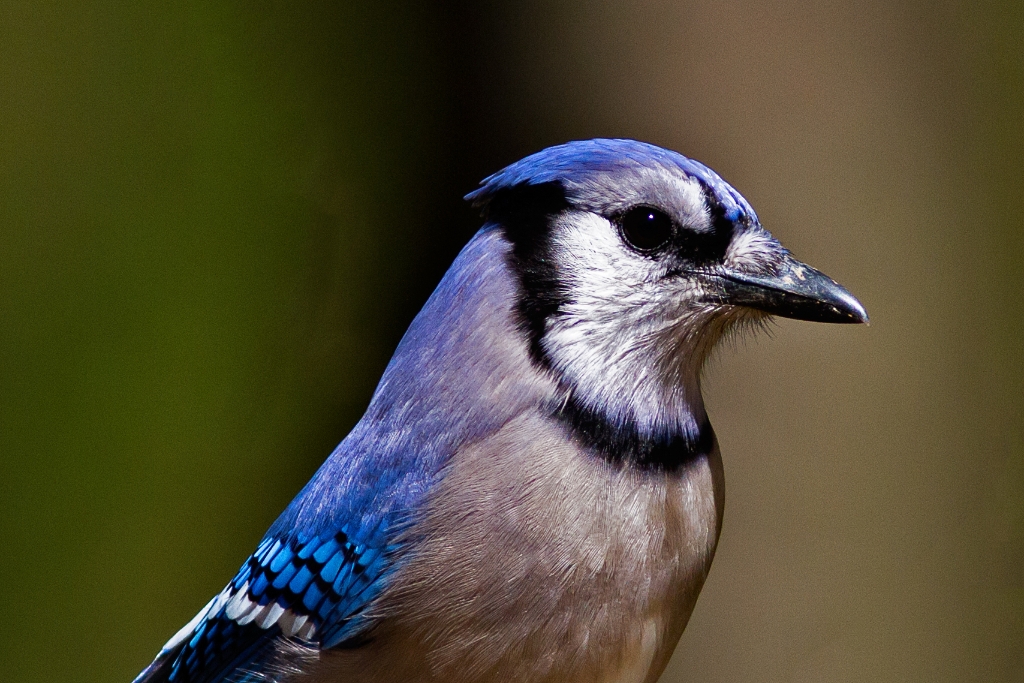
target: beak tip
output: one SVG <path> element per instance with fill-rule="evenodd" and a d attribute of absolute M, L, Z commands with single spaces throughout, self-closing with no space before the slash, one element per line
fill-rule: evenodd
<path fill-rule="evenodd" d="M 864 306 L 854 297 L 851 294 L 847 312 L 850 318 L 850 322 L 856 324 L 862 324 L 870 326 L 870 318 Z"/>
<path fill-rule="evenodd" d="M 851 323 L 870 325 L 870 319 L 866 309 L 861 302 L 848 291 L 837 284 L 837 288 L 841 290 L 843 294 L 842 299 L 844 299 L 845 311 L 849 317 Z"/>

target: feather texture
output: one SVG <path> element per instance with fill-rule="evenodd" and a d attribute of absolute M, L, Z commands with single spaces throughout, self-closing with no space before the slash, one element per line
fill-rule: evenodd
<path fill-rule="evenodd" d="M 469 198 L 488 221 L 458 257 L 399 345 L 363 417 L 286 509 L 225 589 L 170 641 L 135 683 L 652 683 L 659 676 L 688 620 L 714 555 L 723 514 L 724 486 L 718 446 L 701 396 L 700 373 L 715 344 L 732 328 L 753 327 L 771 313 L 834 322 L 866 322 L 864 308 L 835 282 L 796 260 L 766 231 L 744 198 L 708 167 L 668 150 L 629 140 L 592 140 L 551 147 L 490 176 Z"/>

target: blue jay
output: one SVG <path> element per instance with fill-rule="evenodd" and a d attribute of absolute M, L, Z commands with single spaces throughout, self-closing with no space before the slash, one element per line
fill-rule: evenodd
<path fill-rule="evenodd" d="M 701 368 L 718 340 L 731 331 L 757 326 L 773 315 L 821 322 L 860 323 L 869 319 L 859 301 L 829 277 L 798 261 L 764 228 L 746 200 L 710 168 L 672 151 L 630 140 L 599 139 L 566 143 L 534 154 L 485 179 L 467 198 L 481 210 L 486 223 L 463 250 L 398 345 L 364 416 L 269 530 L 231 582 L 167 643 L 135 683 L 330 683 L 476 683 L 653 683 L 662 672 L 689 618 L 712 561 L 724 512 L 721 455 L 701 396 Z"/>

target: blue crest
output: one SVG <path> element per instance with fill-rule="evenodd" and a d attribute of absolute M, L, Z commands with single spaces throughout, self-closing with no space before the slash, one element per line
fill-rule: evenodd
<path fill-rule="evenodd" d="M 627 139 L 593 139 L 572 142 L 550 147 L 527 157 L 484 179 L 478 189 L 466 195 L 465 199 L 477 206 L 484 206 L 497 194 L 503 190 L 523 185 L 536 185 L 553 182 L 564 183 L 584 183 L 588 177 L 600 174 L 614 174 L 621 171 L 631 171 L 641 168 L 661 167 L 680 171 L 701 183 L 719 204 L 727 219 L 733 221 L 745 216 L 757 221 L 756 214 L 745 198 L 714 171 L 703 164 L 680 154 L 648 143 Z"/>

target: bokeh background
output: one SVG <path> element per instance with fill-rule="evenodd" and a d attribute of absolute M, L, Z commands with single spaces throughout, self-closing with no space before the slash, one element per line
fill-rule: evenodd
<path fill-rule="evenodd" d="M 460 199 L 482 176 L 544 146 L 576 138 L 625 135 L 668 146 L 707 162 L 747 195 L 767 226 L 799 255 L 850 287 L 872 313 L 868 329 L 779 322 L 774 333 L 722 350 L 707 375 L 708 405 L 724 450 L 728 498 L 720 555 L 664 681 L 1023 681 L 1024 661 L 1024 5 L 1018 0 L 817 3 L 732 1 L 302 2 L 1 2 L 0 7 L 0 550 L 0 678 L 9 683 L 129 681 L 234 572 L 273 519 L 358 418 L 395 343 L 478 221 Z"/>

